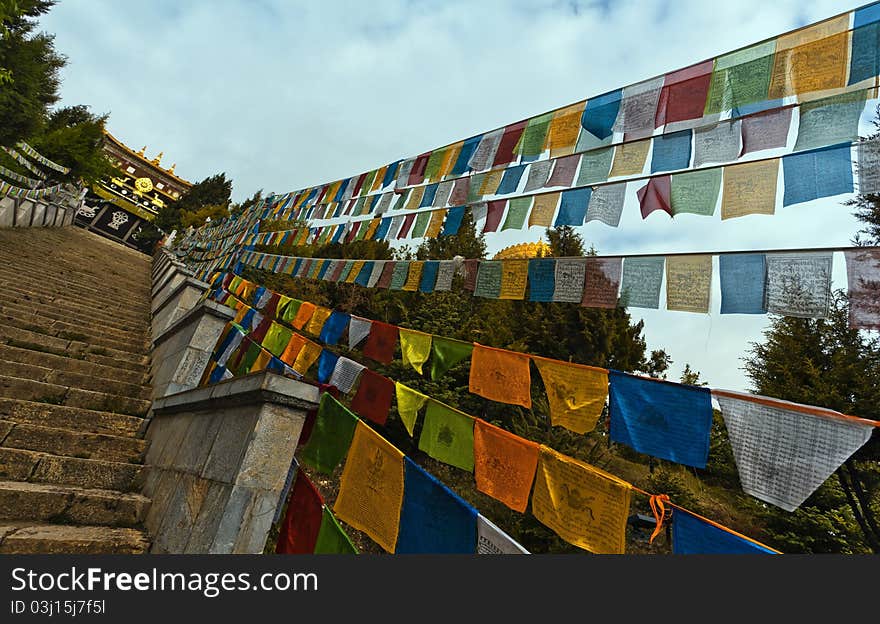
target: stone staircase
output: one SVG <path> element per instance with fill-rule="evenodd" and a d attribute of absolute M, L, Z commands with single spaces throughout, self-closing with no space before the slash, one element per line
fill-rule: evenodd
<path fill-rule="evenodd" d="M 150 304 L 150 258 L 76 227 L 60 228 L 0 229 L 0 553 L 141 553 L 150 547 L 142 524 L 151 502 L 137 492 L 146 445 L 138 430 L 150 407 L 149 342 Z"/>

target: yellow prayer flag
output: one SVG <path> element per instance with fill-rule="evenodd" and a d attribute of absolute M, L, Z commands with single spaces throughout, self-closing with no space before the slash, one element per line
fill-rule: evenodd
<path fill-rule="evenodd" d="M 404 455 L 367 425 L 361 420 L 356 425 L 355 431 L 341 478 L 339 491 L 333 509 L 337 517 L 359 530 L 363 531 L 389 553 L 394 553 L 397 540 L 404 489 Z"/>
<path fill-rule="evenodd" d="M 425 238 L 437 238 L 442 230 L 444 220 L 448 211 L 445 209 L 441 209 L 432 211 L 430 221 L 425 234 Z"/>
<path fill-rule="evenodd" d="M 415 291 L 418 289 L 421 278 L 422 269 L 424 265 L 424 261 L 412 261 L 410 263 L 408 275 L 406 281 L 401 290 L 408 291 Z"/>
<path fill-rule="evenodd" d="M 778 178 L 779 158 L 765 161 L 749 162 L 723 167 L 723 185 L 721 211 L 721 220 L 740 217 L 751 214 L 775 214 L 775 209 Z"/>
<path fill-rule="evenodd" d="M 330 316 L 332 312 L 331 309 L 321 306 L 317 306 L 306 329 L 307 332 L 315 336 L 319 336 L 324 324 Z"/>
<path fill-rule="evenodd" d="M 586 100 L 561 109 L 555 113 L 550 124 L 545 147 L 550 149 L 550 158 L 572 154 L 580 132 L 582 114 L 586 104 Z"/>
<path fill-rule="evenodd" d="M 417 187 L 413 187 L 411 191 L 407 202 L 404 208 L 406 210 L 417 210 L 424 194 L 425 186 L 419 186 Z"/>
<path fill-rule="evenodd" d="M 456 162 L 463 144 L 463 140 L 452 145 L 447 149 L 444 160 L 441 164 L 439 172 L 439 178 L 438 179 L 449 175 Z"/>
<path fill-rule="evenodd" d="M 415 424 L 419 410 L 423 407 L 428 398 L 427 396 L 396 381 L 395 386 L 396 390 L 397 408 L 398 413 L 408 433 L 412 436 Z"/>
<path fill-rule="evenodd" d="M 235 305 L 237 309 L 237 313 L 233 320 L 236 324 L 241 325 L 244 317 L 247 313 L 249 309 L 247 306 L 238 304 L 241 303 L 234 299 L 232 299 L 226 304 L 228 305 L 231 303 Z"/>
<path fill-rule="evenodd" d="M 370 221 L 363 238 L 366 240 L 371 240 L 379 226 L 382 218 L 375 218 L 370 220 Z"/>
<path fill-rule="evenodd" d="M 553 192 L 534 196 L 534 200 L 528 223 L 529 227 L 535 226 L 546 227 L 551 226 L 561 192 Z"/>
<path fill-rule="evenodd" d="M 345 280 L 345 283 L 354 283 L 356 279 L 366 262 L 363 260 L 359 260 L 354 262 L 350 271 Z"/>
<path fill-rule="evenodd" d="M 323 347 L 306 339 L 297 356 L 292 367 L 294 370 L 304 376 L 309 369 L 317 360 L 321 353 Z"/>
<path fill-rule="evenodd" d="M 502 278 L 499 299 L 507 299 L 520 300 L 524 299 L 525 291 L 527 283 L 528 271 L 528 259 L 510 259 L 508 260 L 502 260 Z"/>
<path fill-rule="evenodd" d="M 271 354 L 262 348 L 260 353 L 257 357 L 250 369 L 250 373 L 261 371 L 265 370 L 269 364 L 271 360 Z"/>
<path fill-rule="evenodd" d="M 385 174 L 387 170 L 387 165 L 378 169 L 370 189 L 369 188 L 369 192 L 373 192 L 381 189 Z"/>
<path fill-rule="evenodd" d="M 777 38 L 768 98 L 773 99 L 780 99 L 787 96 L 839 89 L 847 85 L 847 64 L 850 47 L 849 14 L 844 14 L 834 19 L 825 21 Z"/>
<path fill-rule="evenodd" d="M 625 536 L 632 486 L 616 477 L 584 463 L 561 454 L 542 444 L 532 499 L 532 512 L 538 520 L 571 544 L 597 554 L 622 554 L 625 550 Z"/>
<path fill-rule="evenodd" d="M 480 191 L 481 196 L 496 194 L 497 189 L 501 182 L 505 172 L 505 169 L 501 168 L 499 169 L 491 170 L 484 175 L 482 183 L 480 187 Z"/>
<path fill-rule="evenodd" d="M 647 139 L 628 143 L 619 144 L 615 148 L 612 167 L 608 177 L 639 175 L 643 173 L 645 164 L 651 145 L 651 139 Z"/>
<path fill-rule="evenodd" d="M 672 310 L 702 313 L 708 313 L 710 299 L 712 275 L 712 255 L 699 255 L 697 256 L 669 256 L 666 260 L 667 310 Z"/>
<path fill-rule="evenodd" d="M 427 360 L 431 351 L 432 341 L 432 335 L 426 333 L 400 328 L 399 329 L 399 337 L 403 363 L 410 364 L 418 373 L 422 374 L 422 369 L 423 365 Z"/>
<path fill-rule="evenodd" d="M 300 306 L 292 322 L 293 327 L 301 330 L 309 322 L 317 307 L 313 304 L 309 302 L 303 302 Z"/>
<path fill-rule="evenodd" d="M 536 357 L 532 357 L 541 375 L 547 394 L 550 410 L 551 424 L 561 426 L 581 435 L 594 429 L 604 407 L 608 394 L 608 372 L 603 369 Z"/>

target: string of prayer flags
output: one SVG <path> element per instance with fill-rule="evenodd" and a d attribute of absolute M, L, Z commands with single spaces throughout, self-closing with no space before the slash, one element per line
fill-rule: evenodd
<path fill-rule="evenodd" d="M 576 433 L 583 434 L 594 430 L 597 422 L 603 410 L 608 393 L 608 372 L 604 369 L 536 357 L 532 357 L 541 375 L 546 391 L 549 404 L 551 424 L 561 426 Z"/>
<path fill-rule="evenodd" d="M 870 439 L 876 422 L 842 415 L 838 412 L 748 394 L 717 390 L 712 393 L 718 401 L 730 439 L 743 490 L 750 495 L 789 511 L 794 511 L 854 453 Z"/>
<path fill-rule="evenodd" d="M 877 43 L 880 32 L 880 23 L 878 23 L 878 8 L 876 3 L 854 11 L 851 51 L 850 71 L 847 84 L 852 85 L 868 79 L 873 80 L 880 72 L 880 47 Z"/>
<path fill-rule="evenodd" d="M 849 309 L 849 324 L 852 329 L 880 329 L 880 250 L 875 249 L 871 250 L 849 250 L 844 252 L 847 274 Z"/>
<path fill-rule="evenodd" d="M 805 202 L 818 198 L 853 192 L 853 180 L 851 154 L 851 145 L 844 145 L 787 155 L 782 158 L 784 186 L 783 206 Z"/>
<path fill-rule="evenodd" d="M 474 471 L 474 418 L 449 406 L 429 398 L 418 446 L 420 450 L 425 452 L 434 459 L 470 472 Z"/>
<path fill-rule="evenodd" d="M 737 108 L 767 99 L 775 51 L 775 40 L 762 43 L 716 58 L 705 109 L 705 114 L 710 115 Z"/>
<path fill-rule="evenodd" d="M 502 272 L 501 279 L 501 285 L 498 299 L 522 300 L 524 299 L 528 276 L 528 269 L 529 263 L 528 259 L 510 259 L 502 262 L 501 267 Z"/>
<path fill-rule="evenodd" d="M 476 551 L 477 511 L 442 483 L 407 457 L 403 459 L 405 464 L 405 488 L 399 523 L 400 527 L 395 554 L 472 554 Z"/>
<path fill-rule="evenodd" d="M 315 550 L 322 524 L 323 500 L 320 494 L 302 470 L 298 469 L 290 493 L 285 517 L 280 526 L 276 549 L 276 554 L 312 554 Z"/>
<path fill-rule="evenodd" d="M 803 151 L 814 148 L 852 142 L 858 139 L 858 123 L 865 106 L 867 92 L 864 90 L 837 95 L 819 100 L 804 102 L 800 105 L 800 118 L 794 151 Z"/>
<path fill-rule="evenodd" d="M 640 175 L 643 173 L 648 154 L 651 146 L 651 139 L 619 144 L 615 146 L 612 166 L 608 177 Z"/>
<path fill-rule="evenodd" d="M 384 323 L 377 321 L 373 321 L 371 327 L 370 333 L 364 346 L 363 351 L 364 355 L 376 361 L 387 365 L 393 361 L 395 352 L 397 347 L 398 331 L 397 326 Z"/>
<path fill-rule="evenodd" d="M 622 554 L 625 549 L 626 524 L 629 511 L 632 486 L 616 477 L 577 460 L 563 455 L 548 447 L 541 445 L 531 505 L 535 518 L 571 544 L 597 554 Z"/>
<path fill-rule="evenodd" d="M 291 367 L 301 375 L 305 375 L 310 368 L 317 361 L 323 349 L 318 344 L 305 340 Z"/>
<path fill-rule="evenodd" d="M 474 296 L 489 298 L 498 298 L 500 294 L 502 285 L 502 261 L 498 260 L 482 260 L 479 264 L 474 292 Z"/>
<path fill-rule="evenodd" d="M 700 313 L 708 313 L 711 292 L 712 272 L 712 255 L 694 255 L 692 256 L 670 256 L 666 260 L 667 310 L 673 310 Z"/>
<path fill-rule="evenodd" d="M 654 121 L 663 84 L 663 77 L 650 79 L 633 85 L 624 87 L 619 111 L 614 126 L 615 131 L 625 133 L 635 138 L 639 138 L 650 135 L 654 128 Z"/>
<path fill-rule="evenodd" d="M 424 405 L 428 398 L 427 396 L 398 382 L 395 385 L 397 404 L 397 410 L 401 420 L 410 436 L 412 437 L 417 416 L 419 411 Z"/>
<path fill-rule="evenodd" d="M 361 375 L 357 391 L 351 403 L 351 408 L 355 413 L 380 425 L 385 425 L 394 392 L 394 382 L 391 380 L 368 369 L 364 369 Z"/>
<path fill-rule="evenodd" d="M 681 127 L 680 122 L 698 120 L 702 118 L 711 80 L 713 61 L 709 60 L 677 71 L 666 74 L 660 95 L 654 122 L 655 128 L 666 125 L 670 127 Z"/>
<path fill-rule="evenodd" d="M 493 523 L 479 513 L 477 520 L 477 545 L 476 554 L 496 555 L 507 554 L 531 554 L 526 549 Z"/>
<path fill-rule="evenodd" d="M 665 257 L 627 257 L 623 263 L 623 267 L 620 292 L 620 307 L 636 307 L 654 309 L 659 309 L 659 303 L 664 271 Z"/>
<path fill-rule="evenodd" d="M 329 383 L 338 389 L 342 394 L 349 394 L 362 373 L 366 367 L 343 356 L 337 360 L 330 378 Z"/>
<path fill-rule="evenodd" d="M 586 222 L 598 220 L 612 227 L 618 227 L 622 213 L 626 190 L 626 182 L 604 185 L 594 189 L 591 195 L 585 218 Z"/>
<path fill-rule="evenodd" d="M 321 523 L 314 548 L 313 554 L 359 554 L 356 547 L 333 515 L 329 508 L 325 506 L 323 509 Z"/>
<path fill-rule="evenodd" d="M 353 349 L 359 345 L 369 335 L 372 324 L 372 321 L 352 315 L 349 322 L 348 337 L 348 345 L 349 349 Z"/>
<path fill-rule="evenodd" d="M 555 259 L 549 258 L 533 258 L 529 260 L 528 269 L 529 301 L 545 302 L 549 302 L 553 300 L 553 295 L 555 288 Z"/>
<path fill-rule="evenodd" d="M 553 227 L 558 227 L 566 225 L 573 226 L 578 226 L 583 225 L 592 191 L 590 187 L 574 189 L 561 192 L 561 200 L 558 214 Z"/>
<path fill-rule="evenodd" d="M 527 196 L 509 200 L 508 205 L 508 209 L 506 218 L 502 227 L 502 231 L 510 229 L 521 230 L 530 211 L 532 200 L 532 196 Z"/>
<path fill-rule="evenodd" d="M 771 215 L 775 213 L 779 159 L 742 163 L 725 167 L 723 174 L 723 184 L 721 210 L 721 220 L 755 214 L 764 214 Z"/>
<path fill-rule="evenodd" d="M 580 303 L 583 296 L 585 273 L 585 263 L 583 259 L 567 259 L 561 258 L 556 260 L 555 264 L 553 302 L 559 302 Z"/>
<path fill-rule="evenodd" d="M 697 168 L 708 163 L 726 163 L 736 160 L 740 152 L 741 120 L 733 120 L 719 123 L 711 126 L 699 127 L 694 130 L 694 158 L 693 167 Z"/>
<path fill-rule="evenodd" d="M 340 311 L 333 311 L 324 324 L 319 336 L 319 340 L 325 344 L 332 345 L 337 344 L 350 321 L 351 316 Z"/>
<path fill-rule="evenodd" d="M 584 307 L 607 308 L 615 308 L 618 304 L 618 295 L 620 288 L 623 260 L 622 258 L 593 258 L 587 257 L 584 262 L 585 266 L 585 275 L 583 297 L 581 303 Z"/>
<path fill-rule="evenodd" d="M 527 408 L 531 408 L 529 355 L 474 344 L 471 359 L 469 386 L 470 392 L 491 400 L 503 403 L 519 405 Z"/>
<path fill-rule="evenodd" d="M 847 78 L 847 64 L 849 48 L 849 24 L 850 16 L 848 13 L 778 37 L 776 41 L 776 50 L 768 96 L 773 100 L 789 96 L 841 88 L 845 86 Z"/>
<path fill-rule="evenodd" d="M 539 452 L 538 444 L 515 435 L 480 419 L 474 421 L 473 438 L 474 471 L 477 490 L 498 500 L 511 509 L 522 513 L 526 511 L 538 460 Z"/>
<path fill-rule="evenodd" d="M 393 553 L 397 542 L 401 509 L 404 495 L 404 455 L 362 421 L 358 420 L 341 478 L 339 491 L 333 510 L 337 517 L 353 527 L 364 532 L 389 553 Z"/>
<path fill-rule="evenodd" d="M 647 184 L 637 191 L 637 196 L 640 203 L 640 208 L 642 219 L 646 219 L 652 212 L 659 210 L 673 216 L 673 211 L 671 205 L 671 186 L 670 175 L 651 177 Z"/>
<path fill-rule="evenodd" d="M 338 362 L 339 356 L 331 351 L 324 349 L 321 353 L 318 362 L 317 380 L 321 383 L 326 383 L 330 380 Z"/>
<path fill-rule="evenodd" d="M 767 149 L 782 148 L 786 146 L 791 123 L 792 113 L 794 106 L 787 106 L 744 117 L 741 121 L 742 148 L 739 156 Z"/>
<path fill-rule="evenodd" d="M 447 371 L 455 366 L 462 361 L 470 357 L 474 348 L 474 344 L 437 336 L 433 336 L 432 344 L 431 375 L 432 380 L 436 380 L 443 376 Z"/>
<path fill-rule="evenodd" d="M 707 521 L 680 508 L 676 508 L 673 513 L 672 534 L 672 550 L 674 554 L 778 554 L 778 552 L 757 542 Z"/>
<path fill-rule="evenodd" d="M 719 256 L 719 266 L 721 290 L 721 314 L 762 314 L 766 313 L 765 287 L 766 283 L 766 259 L 764 254 L 723 254 Z"/>
<path fill-rule="evenodd" d="M 299 458 L 301 462 L 324 474 L 332 474 L 335 469 L 349 450 L 358 420 L 356 416 L 329 393 L 322 393 L 315 423 L 308 441 L 299 451 Z"/>
<path fill-rule="evenodd" d="M 614 155 L 614 147 L 607 147 L 600 149 L 585 153 L 581 155 L 581 164 L 576 184 L 578 186 L 585 186 L 591 184 L 604 182 L 608 179 L 611 168 Z"/>
<path fill-rule="evenodd" d="M 805 318 L 827 318 L 831 297 L 831 281 L 833 252 L 816 252 L 798 253 L 767 253 L 766 309 L 770 313 Z"/>
<path fill-rule="evenodd" d="M 722 173 L 721 168 L 716 168 L 677 174 L 670 176 L 671 189 L 670 195 L 672 215 L 677 215 L 685 213 L 707 216 L 714 215 L 721 187 Z"/>
<path fill-rule="evenodd" d="M 632 375 L 612 370 L 609 374 L 609 398 L 610 436 L 613 441 L 624 444 L 641 453 L 682 464 L 699 468 L 705 468 L 709 450 L 709 439 L 713 416 L 710 390 L 704 387 L 675 383 Z"/>
<path fill-rule="evenodd" d="M 691 144 L 692 130 L 683 130 L 682 131 L 667 133 L 653 138 L 652 146 L 651 173 L 655 173 L 689 168 L 691 156 Z"/>

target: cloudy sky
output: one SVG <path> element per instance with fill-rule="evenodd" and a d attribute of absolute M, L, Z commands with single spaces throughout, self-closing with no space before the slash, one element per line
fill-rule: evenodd
<path fill-rule="evenodd" d="M 56 35 L 56 47 L 70 59 L 63 73 L 62 104 L 89 104 L 95 112 L 110 113 L 109 131 L 136 150 L 146 144 L 149 157 L 164 150 L 164 166 L 177 163 L 177 173 L 193 182 L 223 170 L 234 182 L 234 199 L 241 200 L 259 189 L 279 193 L 342 178 L 696 62 L 861 6 L 840 0 L 741 0 L 723 3 L 700 0 L 499 1 L 401 0 L 298 2 L 291 0 L 62 0 L 42 21 L 42 28 Z M 858 225 L 840 203 L 846 196 L 780 208 L 775 216 L 751 216 L 727 221 L 684 214 L 673 221 L 659 212 L 641 221 L 632 186 L 619 229 L 593 221 L 578 231 L 603 254 L 790 248 L 847 245 Z M 745 390 L 740 358 L 767 325 L 766 316 L 720 315 L 717 276 L 710 315 L 633 309 L 633 316 L 644 318 L 649 348 L 665 348 L 674 359 L 673 376 L 688 362 L 714 386 Z M 486 235 L 491 252 L 513 243 L 538 240 L 544 232 L 535 227 L 523 232 Z M 846 286 L 842 254 L 835 254 L 834 286 Z M 869 102 L 864 119 L 868 121 L 875 102 Z"/>

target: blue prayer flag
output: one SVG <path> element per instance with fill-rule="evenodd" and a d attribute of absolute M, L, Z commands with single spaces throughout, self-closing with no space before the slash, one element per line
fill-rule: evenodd
<path fill-rule="evenodd" d="M 468 163 L 471 157 L 476 150 L 483 135 L 479 135 L 465 140 L 460 151 L 456 161 L 451 172 L 452 175 L 460 175 L 468 171 L 469 167 Z"/>
<path fill-rule="evenodd" d="M 731 116 L 731 120 L 765 111 L 784 107 L 785 103 L 783 99 L 774 99 L 772 100 L 767 100 L 751 103 L 742 104 L 732 109 Z"/>
<path fill-rule="evenodd" d="M 639 452 L 678 463 L 701 468 L 705 467 L 709 449 L 709 438 L 713 417 L 710 389 L 646 378 L 611 370 L 609 374 L 609 396 L 610 436 L 613 441 L 627 445 Z"/>
<path fill-rule="evenodd" d="M 341 184 L 333 200 L 333 201 L 340 202 L 350 181 L 350 179 L 345 179 Z"/>
<path fill-rule="evenodd" d="M 439 269 L 439 261 L 426 261 L 423 266 L 419 288 L 420 292 L 428 293 L 433 292 L 436 282 L 437 276 Z"/>
<path fill-rule="evenodd" d="M 539 302 L 549 302 L 553 301 L 553 294 L 555 290 L 555 278 L 556 260 L 552 258 L 544 259 L 530 259 L 528 266 L 529 300 Z"/>
<path fill-rule="evenodd" d="M 764 254 L 721 254 L 719 258 L 721 293 L 721 314 L 766 314 L 765 299 L 766 269 L 766 259 Z"/>
<path fill-rule="evenodd" d="M 472 554 L 476 551 L 477 511 L 443 484 L 416 464 L 410 458 L 405 457 L 404 497 L 399 520 L 399 530 L 395 554 L 419 553 L 438 554 Z"/>
<path fill-rule="evenodd" d="M 418 208 L 428 207 L 432 206 L 434 201 L 439 183 L 434 183 L 426 186 L 420 203 Z"/>
<path fill-rule="evenodd" d="M 654 137 L 651 164 L 651 173 L 684 169 L 688 168 L 691 156 L 691 142 L 692 130 L 684 130 Z"/>
<path fill-rule="evenodd" d="M 386 187 L 393 182 L 396 178 L 397 169 L 402 161 L 401 160 L 388 164 L 382 183 L 382 188 Z"/>
<path fill-rule="evenodd" d="M 496 194 L 499 195 L 514 193 L 517 189 L 523 173 L 528 165 L 523 164 L 507 168 L 501 182 L 496 190 Z"/>
<path fill-rule="evenodd" d="M 467 207 L 465 206 L 456 206 L 448 209 L 441 236 L 453 235 L 457 234 Z"/>
<path fill-rule="evenodd" d="M 317 378 L 320 383 L 327 383 L 332 375 L 336 365 L 339 356 L 329 350 L 323 349 L 319 357 Z"/>
<path fill-rule="evenodd" d="M 380 224 L 374 236 L 374 240 L 381 241 L 385 239 L 387 235 L 391 225 L 393 217 L 383 217 L 380 222 Z"/>
<path fill-rule="evenodd" d="M 359 285 L 364 287 L 368 286 L 370 276 L 373 270 L 374 262 L 370 261 L 366 261 L 360 270 L 358 274 L 355 279 L 355 283 Z"/>
<path fill-rule="evenodd" d="M 316 279 L 321 280 L 323 279 L 329 268 L 332 263 L 328 261 L 324 261 L 317 274 Z"/>
<path fill-rule="evenodd" d="M 880 57 L 878 53 L 880 47 L 880 5 L 875 4 L 855 11 L 854 26 L 852 33 L 850 71 L 848 84 L 854 84 L 877 76 L 880 69 Z"/>
<path fill-rule="evenodd" d="M 258 286 L 255 290 L 250 303 L 255 306 L 262 296 L 266 291 L 266 288 L 262 286 Z"/>
<path fill-rule="evenodd" d="M 324 344 L 333 345 L 337 344 L 342 334 L 349 323 L 350 319 L 350 315 L 343 312 L 334 310 L 324 323 L 319 336 L 319 340 Z"/>
<path fill-rule="evenodd" d="M 344 232 L 345 228 L 344 224 L 340 224 L 337 228 L 332 237 L 331 242 L 334 244 L 339 242 Z"/>
<path fill-rule="evenodd" d="M 778 554 L 768 548 L 708 523 L 697 517 L 683 510 L 676 508 L 673 513 L 672 536 L 673 554 Z"/>
<path fill-rule="evenodd" d="M 227 369 L 223 366 L 217 365 L 211 373 L 209 377 L 209 383 L 212 384 L 218 383 L 223 380 L 225 373 Z"/>
<path fill-rule="evenodd" d="M 613 126 L 618 114 L 623 91 L 619 89 L 588 100 L 581 118 L 581 126 L 599 139 L 604 139 L 613 134 Z"/>
<path fill-rule="evenodd" d="M 590 187 L 575 189 L 562 192 L 559 212 L 554 223 L 554 227 L 564 226 L 562 225 L 579 226 L 583 225 L 592 192 Z"/>
<path fill-rule="evenodd" d="M 299 270 L 300 267 L 303 260 L 302 258 L 297 258 L 294 263 L 293 270 L 289 273 L 292 275 L 296 275 Z"/>
<path fill-rule="evenodd" d="M 782 159 L 784 178 L 784 189 L 783 206 L 809 201 L 818 198 L 853 192 L 853 182 L 851 152 L 851 147 L 849 143 L 816 150 L 786 155 Z"/>

